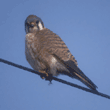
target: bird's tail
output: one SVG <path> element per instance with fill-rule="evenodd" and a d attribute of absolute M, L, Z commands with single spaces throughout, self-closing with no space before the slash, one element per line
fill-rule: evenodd
<path fill-rule="evenodd" d="M 85 75 L 80 69 L 80 73 L 77 73 L 75 72 L 71 74 L 76 75 L 74 76 L 78 79 L 90 88 L 94 90 L 96 90 L 97 86 Z"/>
<path fill-rule="evenodd" d="M 72 76 L 70 77 L 74 77 L 78 79 L 86 85 L 93 90 L 96 90 L 97 86 L 83 73 L 73 61 L 69 60 L 70 61 L 65 61 L 64 63 L 70 72 Z"/>

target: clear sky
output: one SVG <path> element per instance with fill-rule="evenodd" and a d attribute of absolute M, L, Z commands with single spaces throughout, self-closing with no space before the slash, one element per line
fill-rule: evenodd
<path fill-rule="evenodd" d="M 98 91 L 106 94 L 110 95 L 110 34 L 110 0 L 3 0 L 0 4 L 0 49 L 0 58 L 2 58 L 24 66 L 31 68 L 31 67 L 26 60 L 25 55 L 25 37 L 24 22 L 27 16 L 31 14 L 35 14 L 43 20 L 45 26 L 52 31 L 60 36 L 66 44 L 78 62 L 78 65 L 83 72 L 98 86 Z M 4 64 L 5 63 L 0 63 L 0 110 L 110 110 L 110 100 L 75 88 L 55 81 L 52 81 L 53 84 L 49 85 L 49 82 L 41 79 L 38 75 Z M 59 78 L 63 79 L 82 86 L 86 87 L 85 85 L 75 79 L 72 79 L 65 76 L 60 75 Z"/>

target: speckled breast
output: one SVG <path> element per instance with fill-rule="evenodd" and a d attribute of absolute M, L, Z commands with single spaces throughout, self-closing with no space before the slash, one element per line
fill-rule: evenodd
<path fill-rule="evenodd" d="M 35 57 L 37 57 L 37 53 L 35 53 L 36 49 L 34 42 L 34 38 L 35 34 L 31 33 L 30 33 L 26 35 L 25 42 L 25 52 L 26 58 L 29 63 L 34 70 L 39 71 L 40 67 L 40 62 L 37 60 L 35 60 Z"/>

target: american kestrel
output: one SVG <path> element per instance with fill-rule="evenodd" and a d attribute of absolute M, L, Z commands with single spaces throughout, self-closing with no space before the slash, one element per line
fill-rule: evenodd
<path fill-rule="evenodd" d="M 69 50 L 66 45 L 59 36 L 54 33 L 50 30 L 44 27 L 44 25 L 41 19 L 35 15 L 29 15 L 25 21 L 25 29 L 26 33 L 25 44 L 25 50 L 26 58 L 29 63 L 32 67 L 33 69 L 39 72 L 46 74 L 47 77 L 51 75 L 54 76 L 60 75 L 58 74 L 62 73 L 61 74 L 67 75 L 72 78 L 75 78 L 79 80 L 85 84 L 90 88 L 94 90 L 96 90 L 97 86 L 80 70 L 77 64 L 77 62 L 74 57 Z"/>

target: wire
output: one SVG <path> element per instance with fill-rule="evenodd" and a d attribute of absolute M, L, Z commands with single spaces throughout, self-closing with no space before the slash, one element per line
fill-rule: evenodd
<path fill-rule="evenodd" d="M 73 87 L 77 87 L 76 88 L 84 90 L 84 91 L 92 93 L 106 98 L 110 99 L 110 96 L 102 93 L 95 90 L 93 90 L 80 86 L 76 84 L 71 83 L 66 81 L 52 76 L 52 80 L 54 80 L 65 84 L 69 85 Z M 21 69 L 31 72 L 37 74 L 41 76 L 41 75 L 45 77 L 46 77 L 46 75 L 42 73 L 36 71 L 32 69 L 19 65 L 14 63 L 0 58 L 0 62 L 13 66 L 18 68 Z"/>

